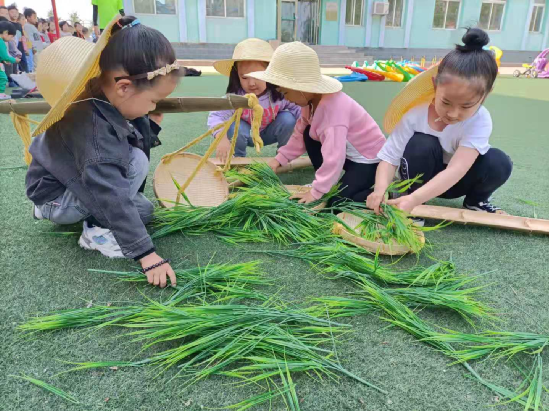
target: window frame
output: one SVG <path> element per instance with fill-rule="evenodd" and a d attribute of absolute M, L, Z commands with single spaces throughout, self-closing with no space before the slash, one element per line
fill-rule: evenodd
<path fill-rule="evenodd" d="M 243 19 L 248 18 L 246 14 L 247 10 L 246 0 L 241 0 L 243 4 L 243 16 L 241 17 L 232 17 L 234 16 L 228 17 L 227 14 L 227 0 L 223 0 L 224 4 L 224 16 L 211 16 L 207 14 L 207 6 L 206 9 L 206 18 L 213 19 Z"/>
<path fill-rule="evenodd" d="M 446 3 L 446 8 L 444 14 L 444 16 L 443 27 L 434 27 L 434 13 L 433 16 L 432 29 L 435 30 L 451 30 L 449 31 L 457 30 L 459 27 L 459 22 L 461 11 L 463 1 L 461 0 L 439 0 Z M 455 28 L 446 28 L 446 24 L 449 5 L 450 2 L 455 2 L 459 3 L 458 11 L 457 15 L 456 26 Z M 435 11 L 436 9 L 436 0 L 435 1 Z"/>
<path fill-rule="evenodd" d="M 403 22 L 406 10 L 406 0 L 402 0 L 401 5 L 402 3 L 402 8 L 400 20 L 398 27 L 394 25 L 396 12 L 396 7 L 393 8 L 392 25 L 390 26 L 387 25 L 387 19 L 386 20 L 385 28 L 396 29 L 402 29 L 403 27 Z M 388 0 L 388 4 L 389 2 L 390 4 L 391 0 Z M 396 2 L 398 0 L 392 0 L 392 1 Z"/>
<path fill-rule="evenodd" d="M 541 3 L 537 3 L 535 1 L 532 10 L 531 20 L 530 22 L 529 33 L 538 34 L 542 33 L 543 31 L 543 22 L 545 13 L 545 9 L 546 5 L 545 2 Z M 539 12 L 540 14 L 540 8 L 541 10 L 541 15 L 540 26 L 538 30 L 535 30 L 535 21 L 538 15 Z M 534 30 L 531 29 L 533 23 L 534 27 Z"/>
<path fill-rule="evenodd" d="M 348 17 L 346 13 L 345 20 L 345 26 L 354 27 L 363 27 L 363 23 L 365 10 L 365 4 L 366 0 L 348 0 L 346 1 L 351 1 L 353 5 L 351 14 L 353 17 L 353 23 L 350 24 L 346 22 Z M 361 2 L 362 4 L 362 8 L 361 12 L 360 21 L 358 25 L 354 23 L 355 12 L 356 8 L 356 4 L 357 2 Z"/>
<path fill-rule="evenodd" d="M 143 15 L 156 16 L 177 16 L 178 14 L 178 3 L 180 3 L 176 0 L 174 0 L 175 10 L 176 11 L 172 14 L 160 13 L 161 14 L 156 13 L 156 0 L 150 0 L 152 3 L 154 7 L 154 13 L 140 13 L 136 11 L 135 14 Z M 133 11 L 134 10 L 136 10 L 135 4 L 136 0 L 132 0 Z"/>
<path fill-rule="evenodd" d="M 482 10 L 482 5 L 487 4 L 491 4 L 490 14 L 489 15 L 488 22 L 488 26 L 487 28 L 483 28 L 483 30 L 491 32 L 501 32 L 503 28 L 503 24 L 505 16 L 507 0 L 482 0 L 481 5 L 481 12 Z M 503 9 L 500 21 L 499 28 L 497 29 L 490 29 L 490 25 L 491 19 L 493 13 L 494 5 L 496 5 L 497 4 L 503 4 Z M 479 16 L 479 24 L 480 22 L 480 14 Z"/>

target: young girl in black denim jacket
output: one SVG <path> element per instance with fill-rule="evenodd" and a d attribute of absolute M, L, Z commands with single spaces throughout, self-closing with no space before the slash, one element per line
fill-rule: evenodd
<path fill-rule="evenodd" d="M 133 16 L 120 18 L 112 27 L 111 36 L 100 55 L 99 61 L 100 75 L 87 83 L 85 91 L 71 103 L 61 119 L 48 128 L 46 132 L 35 138 L 30 148 L 33 159 L 26 177 L 27 196 L 35 203 L 34 216 L 39 219 L 47 219 L 58 224 L 73 224 L 83 220 L 83 232 L 78 243 L 85 249 L 96 250 L 109 257 L 126 257 L 139 261 L 147 275 L 149 283 L 165 287 L 169 276 L 173 286 L 176 282 L 175 275 L 168 261 L 157 254 L 145 227 L 152 219 L 154 206 L 142 193 L 149 166 L 150 148 L 160 144 L 157 138 L 161 116 L 147 116 L 156 106 L 157 102 L 172 93 L 183 70 L 179 70 L 171 43 L 158 31 L 142 25 Z M 43 59 L 64 45 L 60 43 L 45 49 Z M 76 38 L 68 41 L 82 41 Z"/>

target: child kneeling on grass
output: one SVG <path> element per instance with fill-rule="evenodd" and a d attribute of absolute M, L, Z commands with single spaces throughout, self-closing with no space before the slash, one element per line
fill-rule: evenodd
<path fill-rule="evenodd" d="M 378 156 L 382 161 L 378 167 L 374 192 L 367 198 L 367 206 L 378 213 L 387 188 L 395 176 L 396 169 L 399 165 L 401 179 L 415 178 L 419 174 L 421 182 L 415 183 L 408 194 L 388 202 L 409 213 L 416 206 L 436 197 L 452 199 L 465 196 L 463 206 L 468 209 L 493 213 L 503 213 L 499 208 L 490 203 L 489 197 L 509 179 L 512 169 L 512 162 L 504 152 L 489 145 L 489 139 L 492 132 L 492 123 L 489 111 L 482 105 L 492 89 L 499 70 L 492 52 L 483 48 L 489 43 L 489 36 L 481 29 L 472 28 L 463 37 L 463 46 L 457 45 L 455 49 L 445 56 L 440 64 L 419 75 L 406 86 L 391 104 L 385 118 L 385 130 L 391 134 Z"/>
<path fill-rule="evenodd" d="M 265 70 L 272 58 L 273 50 L 269 43 L 261 39 L 250 38 L 239 43 L 235 48 L 232 59 L 216 61 L 213 67 L 220 73 L 229 77 L 229 82 L 226 92 L 241 95 L 253 93 L 257 95 L 258 99 L 264 110 L 260 133 L 264 145 L 277 144 L 279 148 L 285 145 L 292 134 L 297 120 L 301 113 L 300 107 L 285 99 L 283 95 L 277 91 L 275 85 L 246 76 L 248 73 Z M 250 135 L 252 117 L 252 110 L 244 109 L 242 115 L 234 155 L 238 157 L 245 157 L 247 147 L 253 147 L 253 141 Z M 226 136 L 220 143 L 215 154 L 218 158 L 225 162 L 229 153 L 234 132 L 234 123 L 230 128 Z M 210 129 L 226 121 L 234 114 L 234 110 L 224 110 L 210 113 L 208 119 L 208 125 Z"/>
<path fill-rule="evenodd" d="M 307 152 L 315 170 L 315 178 L 311 190 L 299 196 L 301 203 L 309 203 L 319 199 L 331 189 L 340 179 L 342 171 L 346 171 L 340 181 L 341 191 L 338 196 L 332 198 L 331 203 L 343 198 L 364 202 L 372 189 L 379 160 L 376 155 L 386 141 L 377 124 L 361 105 L 341 91 L 342 85 L 339 81 L 321 74 L 319 59 L 314 50 L 299 42 L 293 42 L 278 47 L 267 70 L 247 75 L 276 85 L 286 99 L 302 107 L 301 116 L 287 145 L 280 148 L 276 157 L 268 164 L 274 170 Z"/>
<path fill-rule="evenodd" d="M 36 130 L 42 134 L 35 138 L 30 148 L 33 159 L 26 177 L 27 196 L 35 203 L 34 216 L 39 219 L 47 219 L 58 224 L 72 224 L 83 220 L 83 231 L 78 243 L 82 248 L 101 252 L 104 256 L 132 258 L 140 263 L 151 284 L 166 286 L 166 275 L 175 286 L 175 275 L 168 261 L 158 255 L 144 225 L 152 220 L 154 205 L 142 194 L 149 167 L 150 148 L 160 144 L 157 135 L 160 131 L 158 115 L 153 122 L 146 114 L 155 109 L 157 102 L 172 93 L 183 71 L 179 70 L 171 44 L 159 31 L 142 25 L 133 17 L 124 17 L 113 21 L 103 33 L 96 45 L 77 38 L 67 38 L 53 44 L 44 51 L 37 76 L 38 87 L 53 107 Z M 59 65 L 72 57 L 75 65 L 82 65 L 69 80 Z"/>

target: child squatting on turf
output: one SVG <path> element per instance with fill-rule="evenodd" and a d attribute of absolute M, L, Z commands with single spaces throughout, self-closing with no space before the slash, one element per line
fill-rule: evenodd
<path fill-rule="evenodd" d="M 263 119 L 260 128 L 260 135 L 265 146 L 277 143 L 279 148 L 287 143 L 294 129 L 297 120 L 301 113 L 300 107 L 286 100 L 282 94 L 277 91 L 275 85 L 246 76 L 248 73 L 265 70 L 272 57 L 273 49 L 267 41 L 251 38 L 238 43 L 234 51 L 232 59 L 216 61 L 213 67 L 220 73 L 229 77 L 229 82 L 226 92 L 241 95 L 254 93 L 264 109 Z M 246 157 L 246 147 L 253 147 L 253 143 L 250 133 L 252 118 L 252 110 L 244 109 L 242 115 L 242 121 L 240 125 L 235 150 L 235 157 Z M 220 142 L 215 155 L 224 162 L 227 160 L 234 132 L 234 123 L 229 130 L 226 137 Z M 227 120 L 234 114 L 234 110 L 224 110 L 210 113 L 208 119 L 208 128 L 212 128 Z"/>
<path fill-rule="evenodd" d="M 49 127 L 46 132 L 35 138 L 30 148 L 33 159 L 26 177 L 27 196 L 35 203 L 35 217 L 59 224 L 73 224 L 83 220 L 83 232 L 78 242 L 84 249 L 97 250 L 109 257 L 125 257 L 139 261 L 150 283 L 164 287 L 168 275 L 173 286 L 176 282 L 175 274 L 168 262 L 157 254 L 145 226 L 153 217 L 154 205 L 142 194 L 149 167 L 150 148 L 160 144 L 158 139 L 160 116 L 146 116 L 156 108 L 156 103 L 173 92 L 183 71 L 178 65 L 170 42 L 158 31 L 140 24 L 136 17 L 123 17 L 109 25 L 96 45 L 77 38 L 68 38 L 53 44 L 45 50 L 43 58 L 56 58 L 55 53 L 63 50 L 69 57 L 75 48 L 87 47 L 99 54 L 100 76 L 87 81 L 77 74 L 66 89 L 85 87 L 84 93 L 72 99 L 61 119 Z M 91 67 L 82 67 L 92 76 L 93 71 Z M 113 36 L 104 44 L 110 32 Z M 73 49 L 61 49 L 74 44 Z M 49 113 L 56 113 L 54 105 Z"/>
<path fill-rule="evenodd" d="M 342 85 L 338 80 L 322 75 L 318 57 L 314 50 L 297 41 L 278 47 L 266 71 L 251 73 L 248 76 L 277 85 L 286 99 L 302 107 L 301 115 L 288 144 L 280 148 L 276 157 L 268 165 L 274 170 L 307 152 L 315 170 L 315 177 L 310 191 L 295 197 L 301 197 L 299 203 L 309 203 L 319 199 L 337 184 L 343 171 L 346 171 L 340 182 L 341 192 L 331 200 L 332 203 L 343 198 L 364 202 L 372 190 L 378 161 L 377 154 L 385 142 L 385 138 L 375 121 L 357 102 L 341 91 Z"/>
<path fill-rule="evenodd" d="M 382 160 L 377 170 L 374 192 L 367 198 L 367 206 L 378 213 L 387 188 L 393 179 L 399 165 L 401 179 L 415 178 L 419 174 L 421 182 L 414 184 L 407 195 L 387 202 L 407 212 L 433 198 L 438 197 L 451 199 L 465 196 L 463 206 L 468 209 L 493 213 L 503 213 L 500 209 L 490 203 L 490 196 L 509 179 L 512 169 L 512 163 L 509 157 L 499 149 L 490 147 L 489 140 L 492 130 L 492 123 L 489 111 L 482 105 L 492 89 L 498 72 L 498 68 L 493 54 L 484 48 L 489 42 L 489 36 L 481 29 L 471 27 L 462 38 L 464 45 L 459 45 L 445 57 L 439 65 L 421 74 L 409 83 L 395 99 L 388 110 L 385 121 L 385 127 L 390 136 L 378 156 Z M 405 113 L 394 127 L 389 123 L 399 115 L 399 107 L 413 106 L 413 101 L 423 101 Z"/>

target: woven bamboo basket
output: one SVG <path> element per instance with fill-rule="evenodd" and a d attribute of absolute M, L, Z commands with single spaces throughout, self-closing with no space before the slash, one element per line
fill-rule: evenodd
<path fill-rule="evenodd" d="M 406 246 L 398 244 L 394 242 L 391 244 L 386 244 L 379 240 L 379 242 L 367 240 L 360 235 L 359 229 L 357 229 L 353 232 L 350 232 L 346 227 L 339 223 L 334 224 L 333 232 L 346 240 L 355 244 L 373 253 L 378 253 L 384 255 L 394 256 L 403 255 L 411 252 L 410 248 Z M 361 222 L 361 217 L 346 213 L 341 213 L 337 216 L 350 227 L 357 227 Z M 416 232 L 422 243 L 425 244 L 424 232 L 418 230 Z"/>
<path fill-rule="evenodd" d="M 187 179 L 193 172 L 201 159 L 201 156 L 189 153 L 179 153 L 167 164 L 162 161 L 157 167 L 154 174 L 153 183 L 154 193 L 162 207 L 170 208 L 175 206 L 178 190 L 173 180 L 174 178 L 179 185 L 183 185 Z M 226 201 L 229 195 L 229 185 L 222 172 L 217 170 L 217 166 L 210 161 L 207 161 L 192 181 L 189 186 L 184 192 L 192 205 L 211 207 L 217 206 Z M 181 195 L 180 203 L 186 204 L 186 200 Z"/>

